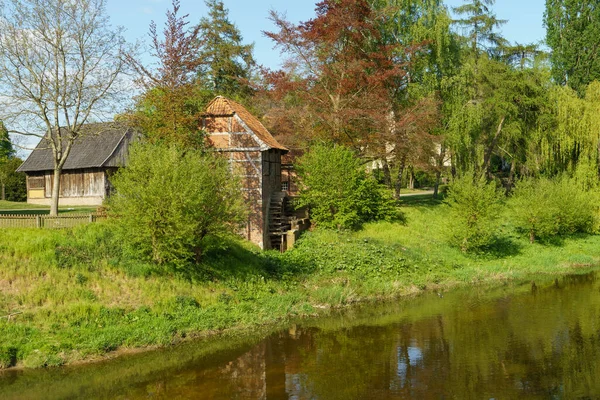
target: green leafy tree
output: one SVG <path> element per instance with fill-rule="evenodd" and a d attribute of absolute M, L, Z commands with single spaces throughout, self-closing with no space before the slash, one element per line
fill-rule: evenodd
<path fill-rule="evenodd" d="M 436 190 L 443 170 L 446 152 L 443 130 L 439 129 L 445 117 L 442 105 L 448 95 L 441 83 L 458 71 L 459 49 L 457 37 L 450 28 L 452 22 L 448 10 L 440 0 L 379 0 L 373 2 L 373 6 L 383 15 L 381 24 L 381 41 L 394 49 L 394 58 L 399 62 L 411 61 L 405 67 L 408 73 L 390 88 L 394 104 L 391 114 L 399 123 L 390 127 L 381 156 L 386 184 L 395 187 L 396 198 L 399 194 L 403 173 L 407 167 L 412 170 L 413 166 L 436 173 Z M 419 50 L 409 55 L 398 43 L 414 45 Z"/>
<path fill-rule="evenodd" d="M 464 252 L 467 252 L 480 249 L 493 243 L 497 232 L 501 201 L 502 196 L 496 187 L 494 182 L 488 182 L 484 176 L 478 176 L 472 172 L 468 172 L 454 180 L 449 188 L 448 196 L 445 201 L 450 207 L 448 218 L 450 234 L 450 241 Z"/>
<path fill-rule="evenodd" d="M 26 177 L 24 173 L 16 172 L 16 169 L 22 164 L 22 160 L 13 156 L 12 158 L 0 159 L 0 200 L 17 201 L 26 201 Z"/>
<path fill-rule="evenodd" d="M 553 76 L 556 82 L 561 85 L 566 84 L 576 90 L 582 96 L 588 84 L 595 80 L 600 79 L 600 47 L 598 41 L 600 34 L 600 5 L 597 1 L 583 0 L 546 0 L 546 9 L 544 17 L 544 22 L 547 30 L 546 41 L 548 45 L 552 50 L 551 57 Z"/>
<path fill-rule="evenodd" d="M 208 17 L 202 18 L 199 24 L 199 36 L 202 41 L 199 51 L 199 57 L 203 62 L 198 71 L 198 77 L 203 87 L 214 95 L 222 95 L 242 100 L 252 94 L 252 90 L 249 85 L 256 63 L 253 57 L 253 44 L 243 44 L 243 39 L 237 27 L 228 19 L 228 11 L 221 0 L 206 0 L 205 3 L 208 8 Z"/>
<path fill-rule="evenodd" d="M 13 157 L 15 152 L 9 136 L 8 131 L 0 121 L 0 160 L 7 159 Z"/>
<path fill-rule="evenodd" d="M 470 45 L 472 54 L 477 59 L 482 52 L 486 52 L 491 55 L 496 53 L 496 49 L 505 43 L 505 39 L 498 35 L 494 30 L 507 22 L 504 20 L 497 19 L 490 8 L 495 4 L 495 0 L 466 0 L 464 4 L 453 9 L 456 14 L 463 17 L 453 21 L 464 28 L 466 32 L 465 38 Z"/>
<path fill-rule="evenodd" d="M 183 268 L 191 261 L 201 259 L 206 236 L 235 231 L 238 227 L 243 215 L 242 197 L 236 181 L 231 174 L 226 160 L 213 153 L 204 153 L 174 145 L 141 143 L 133 146 L 127 167 L 120 170 L 111 180 L 116 191 L 109 200 L 110 212 L 119 217 L 115 219 L 125 247 L 137 257 L 160 264 Z"/>
<path fill-rule="evenodd" d="M 585 97 L 580 97 L 572 88 L 557 86 L 551 87 L 547 94 L 548 99 L 541 110 L 539 118 L 540 126 L 530 143 L 530 152 L 532 156 L 528 164 L 530 170 L 544 173 L 551 176 L 566 172 L 573 175 L 578 170 L 586 169 L 596 171 L 589 176 L 591 183 L 598 182 L 600 139 L 598 132 L 600 132 L 600 82 L 593 82 L 585 89 Z"/>
<path fill-rule="evenodd" d="M 350 150 L 340 145 L 329 145 L 321 144 L 315 146 L 298 160 L 297 167 L 298 173 L 301 179 L 302 187 L 300 195 L 300 205 L 310 207 L 312 220 L 317 226 L 340 229 L 350 229 L 359 227 L 362 223 L 382 219 L 390 219 L 395 217 L 397 212 L 392 199 L 383 191 L 373 177 L 366 174 L 364 166 L 360 159 Z"/>

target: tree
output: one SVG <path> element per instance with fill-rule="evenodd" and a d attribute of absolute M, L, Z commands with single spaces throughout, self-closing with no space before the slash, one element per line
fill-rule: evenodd
<path fill-rule="evenodd" d="M 407 72 L 406 79 L 392 87 L 394 103 L 393 117 L 397 122 L 391 126 L 386 139 L 388 152 L 382 161 L 385 175 L 389 174 L 387 167 L 396 171 L 396 179 L 391 176 L 385 180 L 395 187 L 396 197 L 398 197 L 403 173 L 406 167 L 413 171 L 415 167 L 436 172 L 436 193 L 446 159 L 446 146 L 442 126 L 445 118 L 443 103 L 448 96 L 448 91 L 442 86 L 442 82 L 455 74 L 458 70 L 459 50 L 457 35 L 450 31 L 451 20 L 447 9 L 440 0 L 379 0 L 374 2 L 374 7 L 381 15 L 382 41 L 398 50 L 395 56 L 401 62 L 409 54 L 410 61 L 405 68 Z M 406 54 L 404 50 L 405 45 L 413 47 L 416 51 Z"/>
<path fill-rule="evenodd" d="M 57 215 L 60 187 L 60 177 L 63 166 L 70 153 L 73 143 L 78 137 L 84 124 L 115 108 L 120 94 L 117 80 L 123 69 L 121 54 L 124 44 L 120 29 L 113 30 L 105 13 L 105 0 L 6 0 L 0 12 L 2 27 L 0 34 L 0 84 L 3 94 L 0 100 L 0 117 L 11 127 L 10 132 L 44 139 L 52 152 L 54 168 L 51 207 L 50 214 Z"/>
<path fill-rule="evenodd" d="M 367 175 L 360 159 L 350 150 L 343 146 L 319 144 L 313 147 L 297 161 L 297 168 L 301 181 L 302 187 L 300 195 L 300 204 L 310 207 L 311 219 L 316 225 L 327 228 L 342 229 L 356 228 L 366 222 L 394 217 L 396 213 L 393 201 L 382 192 L 373 178 Z"/>
<path fill-rule="evenodd" d="M 495 50 L 506 42 L 503 38 L 498 35 L 494 30 L 504 24 L 507 21 L 497 19 L 490 9 L 494 4 L 496 0 L 467 0 L 464 4 L 453 9 L 456 14 L 465 17 L 454 21 L 454 22 L 466 29 L 465 39 L 470 43 L 472 55 L 477 59 L 482 52 L 486 52 L 491 55 L 495 53 Z"/>
<path fill-rule="evenodd" d="M 13 157 L 4 160 L 0 159 L 0 200 L 17 201 L 25 201 L 27 197 L 26 190 L 26 175 L 20 172 L 16 172 L 17 168 L 23 163 L 19 158 Z"/>
<path fill-rule="evenodd" d="M 552 63 L 552 69 L 555 82 L 562 85 L 567 84 L 581 95 L 583 95 L 588 84 L 595 80 L 600 79 L 600 45 L 598 41 L 600 34 L 600 5 L 597 1 L 583 0 L 546 0 L 546 9 L 543 20 L 547 30 L 546 40 L 548 45 L 552 50 L 550 58 Z"/>
<path fill-rule="evenodd" d="M 145 92 L 137 98 L 136 108 L 126 116 L 136 125 L 139 126 L 150 141 L 155 142 L 165 141 L 174 142 L 193 147 L 203 147 L 203 137 L 198 128 L 198 121 L 204 105 L 196 84 L 197 70 L 203 61 L 199 56 L 202 41 L 199 36 L 200 27 L 186 29 L 188 15 L 179 16 L 180 4 L 179 0 L 172 0 L 172 10 L 167 11 L 167 19 L 163 32 L 164 38 L 160 40 L 155 22 L 151 22 L 149 35 L 152 43 L 152 56 L 158 60 L 156 65 L 146 66 L 130 53 L 126 57 L 127 61 L 138 74 L 138 82 Z"/>
<path fill-rule="evenodd" d="M 204 248 L 204 239 L 208 236 L 236 230 L 243 219 L 243 203 L 239 186 L 229 171 L 227 160 L 214 153 L 207 153 L 173 144 L 138 143 L 132 148 L 127 168 L 122 169 L 111 179 L 116 191 L 109 200 L 110 211 L 119 217 L 116 221 L 125 247 L 137 257 L 163 265 L 183 268 L 191 261 L 199 261 Z"/>
<path fill-rule="evenodd" d="M 252 94 L 252 90 L 248 84 L 256 64 L 253 55 L 253 44 L 246 45 L 242 44 L 242 37 L 237 27 L 228 20 L 228 11 L 221 0 L 204 0 L 208 10 L 208 17 L 202 18 L 199 24 L 199 36 L 202 41 L 199 51 L 199 58 L 203 61 L 198 70 L 198 77 L 204 88 L 214 94 L 232 97 L 238 100 L 242 100 Z"/>
<path fill-rule="evenodd" d="M 282 103 L 283 110 L 296 134 L 302 135 L 305 141 L 317 138 L 349 146 L 366 154 L 377 144 L 381 149 L 384 145 L 379 134 L 388 130 L 390 122 L 389 116 L 393 103 L 390 88 L 396 86 L 407 73 L 402 68 L 406 62 L 396 62 L 394 55 L 402 50 L 398 44 L 394 49 L 382 42 L 378 16 L 366 0 L 325 0 L 317 4 L 315 18 L 297 25 L 291 23 L 275 12 L 270 16 L 280 31 L 266 33 L 288 58 L 282 71 L 268 71 L 265 76 L 274 98 Z M 410 58 L 411 48 L 407 46 L 403 48 L 405 61 Z"/>
<path fill-rule="evenodd" d="M 0 122 L 0 161 L 5 160 L 14 156 L 14 149 L 9 136 L 8 131 L 5 127 L 3 123 Z"/>

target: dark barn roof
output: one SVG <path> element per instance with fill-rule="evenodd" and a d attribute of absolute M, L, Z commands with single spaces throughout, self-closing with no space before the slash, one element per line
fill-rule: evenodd
<path fill-rule="evenodd" d="M 134 129 L 122 123 L 112 122 L 96 123 L 83 125 L 80 136 L 74 142 L 69 155 L 64 165 L 63 170 L 110 167 L 116 167 L 121 166 L 123 160 L 122 155 L 124 146 L 128 145 L 134 135 Z M 46 138 L 43 138 L 18 170 L 20 172 L 46 171 L 54 169 L 52 151 Z"/>

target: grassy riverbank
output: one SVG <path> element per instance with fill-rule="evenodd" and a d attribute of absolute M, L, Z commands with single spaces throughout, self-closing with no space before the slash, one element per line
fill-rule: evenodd
<path fill-rule="evenodd" d="M 22 366 L 27 367 L 53 366 L 98 357 L 115 350 L 172 344 L 191 337 L 207 335 L 227 330 L 246 330 L 300 316 L 320 315 L 327 310 L 357 302 L 396 297 L 430 289 L 438 290 L 487 282 L 525 279 L 536 274 L 564 274 L 592 268 L 600 263 L 600 236 L 575 236 L 550 244 L 529 244 L 527 239 L 516 234 L 508 223 L 504 227 L 502 238 L 484 254 L 466 255 L 446 244 L 445 223 L 446 206 L 421 198 L 412 198 L 404 204 L 405 223 L 374 223 L 355 233 L 315 232 L 305 235 L 297 248 L 285 254 L 258 252 L 250 246 L 234 239 L 217 242 L 206 252 L 203 263 L 194 270 L 176 274 L 160 270 L 153 266 L 129 260 L 112 238 L 110 224 L 96 224 L 69 231 L 25 230 L 4 230 L 0 242 L 0 361 L 0 367 Z"/>

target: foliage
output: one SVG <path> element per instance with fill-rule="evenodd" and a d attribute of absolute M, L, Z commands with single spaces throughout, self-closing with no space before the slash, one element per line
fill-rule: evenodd
<path fill-rule="evenodd" d="M 199 261 L 205 246 L 204 239 L 208 236 L 236 230 L 242 213 L 241 194 L 235 180 L 230 174 L 226 160 L 212 153 L 206 154 L 172 145 L 145 144 L 133 146 L 127 168 L 119 171 L 112 180 L 116 192 L 110 199 L 110 211 L 116 216 L 122 239 L 130 253 L 139 258 L 152 261 L 158 264 L 182 268 L 191 260 Z"/>
<path fill-rule="evenodd" d="M 588 84 L 595 80 L 600 79 L 600 49 L 597 44 L 598 37 L 600 37 L 600 7 L 597 2 L 586 0 L 546 0 L 546 10 L 544 16 L 544 23 L 547 29 L 546 38 L 547 44 L 552 49 L 551 56 L 553 77 L 556 83 L 562 85 L 566 84 L 583 95 Z"/>
<path fill-rule="evenodd" d="M 1 122 L 0 124 L 0 160 L 7 159 L 14 156 L 14 149 L 9 136 L 7 130 Z"/>
<path fill-rule="evenodd" d="M 463 175 L 453 181 L 449 188 L 448 195 L 445 201 L 450 207 L 447 223 L 450 229 L 450 241 L 464 252 L 477 250 L 490 245 L 494 240 L 497 234 L 500 209 L 501 197 L 494 182 L 488 182 L 483 176 L 479 177 L 471 172 Z"/>
<path fill-rule="evenodd" d="M 547 104 L 540 111 L 541 126 L 531 142 L 531 150 L 535 154 L 534 163 L 530 163 L 530 168 L 550 174 L 558 174 L 564 172 L 573 173 L 579 168 L 590 168 L 598 170 L 598 152 L 600 124 L 600 82 L 592 82 L 585 90 L 585 96 L 581 99 L 574 90 L 568 87 L 552 87 L 549 92 Z"/>
<path fill-rule="evenodd" d="M 199 58 L 204 61 L 198 70 L 198 78 L 205 89 L 216 95 L 221 95 L 242 101 L 253 93 L 249 85 L 249 81 L 256 63 L 253 57 L 253 44 L 247 45 L 242 44 L 242 37 L 238 29 L 228 18 L 228 11 L 221 0 L 204 0 L 208 10 L 208 16 L 202 18 L 199 24 L 199 37 L 202 41 L 202 45 L 199 50 Z"/>
<path fill-rule="evenodd" d="M 125 117 L 140 128 L 151 142 L 159 142 L 176 143 L 197 148 L 203 147 L 203 137 L 198 128 L 198 123 L 206 98 L 195 84 L 196 72 L 203 60 L 199 56 L 200 45 L 199 26 L 186 30 L 188 15 L 179 16 L 180 4 L 179 0 L 172 0 L 172 10 L 167 11 L 163 40 L 159 38 L 155 22 L 150 23 L 150 34 L 152 41 L 152 54 L 157 60 L 157 65 L 146 66 L 130 53 L 125 58 L 137 73 L 138 77 L 137 81 L 145 91 L 137 99 L 135 109 Z"/>
<path fill-rule="evenodd" d="M 493 30 L 508 22 L 506 21 L 497 19 L 490 7 L 494 5 L 495 0 L 468 0 L 462 5 L 454 8 L 455 14 L 467 17 L 454 21 L 468 30 L 466 37 L 471 47 L 472 54 L 476 57 L 482 52 L 487 52 L 491 55 L 496 47 L 505 41 Z"/>
<path fill-rule="evenodd" d="M 556 187 L 555 182 L 546 178 L 534 179 L 533 178 L 520 180 L 516 185 L 510 203 L 512 210 L 512 215 L 515 225 L 527 233 L 532 244 L 536 239 L 547 239 L 557 234 L 559 229 L 559 222 L 556 217 L 559 210 L 556 208 L 558 201 L 552 197 L 556 194 Z"/>
<path fill-rule="evenodd" d="M 279 31 L 266 33 L 288 58 L 281 71 L 266 71 L 266 81 L 270 94 L 278 103 L 278 107 L 295 134 L 300 135 L 305 144 L 307 140 L 318 138 L 349 146 L 358 151 L 367 151 L 369 145 L 383 145 L 376 135 L 387 130 L 390 125 L 389 115 L 392 110 L 393 89 L 405 81 L 407 60 L 412 53 L 412 48 L 406 45 L 393 47 L 382 41 L 379 16 L 366 0 L 326 0 L 317 4 L 316 17 L 296 25 L 286 20 L 283 16 L 273 12 L 271 18 Z M 404 60 L 393 56 L 402 53 Z"/>
<path fill-rule="evenodd" d="M 52 191 L 51 214 L 57 215 L 62 167 L 70 153 L 73 143 L 80 135 L 83 126 L 101 113 L 108 113 L 116 109 L 123 93 L 119 78 L 124 69 L 122 54 L 125 45 L 119 29 L 113 29 L 105 12 L 105 0 L 10 0 L 4 2 L 1 9 L 2 31 L 0 38 L 0 83 L 3 89 L 1 116 L 10 132 L 46 139 L 51 152 L 55 179 Z"/>
<path fill-rule="evenodd" d="M 25 201 L 27 197 L 26 190 L 26 177 L 25 173 L 15 171 L 22 164 L 22 160 L 15 158 L 9 158 L 4 160 L 0 159 L 0 189 L 5 198 L 0 198 L 0 200 L 14 201 L 15 202 Z"/>
<path fill-rule="evenodd" d="M 381 189 L 374 178 L 366 174 L 364 166 L 361 161 L 351 150 L 339 145 L 330 145 L 320 144 L 312 147 L 310 151 L 298 160 L 297 167 L 302 186 L 300 197 L 300 205 L 309 206 L 311 211 L 311 220 L 318 226 L 328 228 L 356 228 L 365 222 L 383 219 L 395 218 L 397 212 L 392 199 Z"/>
<path fill-rule="evenodd" d="M 570 178 L 564 176 L 554 179 L 543 178 L 533 179 L 524 179 L 517 184 L 511 202 L 513 217 L 515 221 L 515 226 L 528 233 L 531 244 L 538 238 L 547 239 L 557 235 L 569 235 L 575 233 L 593 233 L 597 227 L 599 207 L 597 190 L 586 188 L 577 182 L 575 178 Z"/>

